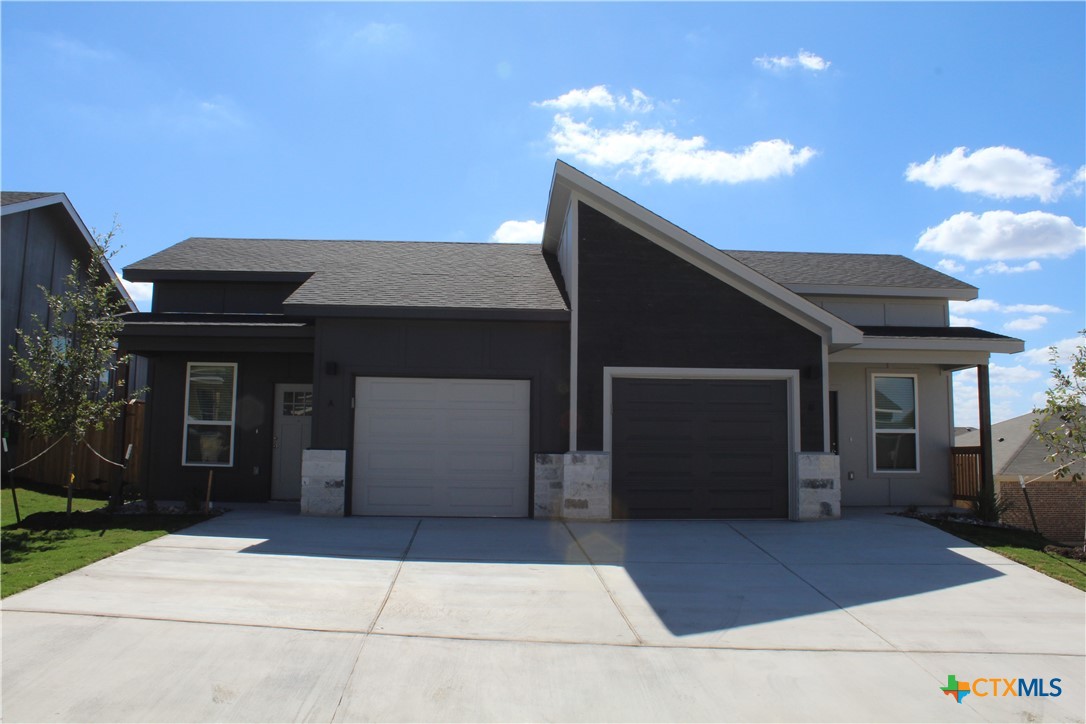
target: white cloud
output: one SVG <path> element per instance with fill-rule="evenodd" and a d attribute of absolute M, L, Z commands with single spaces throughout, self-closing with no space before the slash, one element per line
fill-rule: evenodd
<path fill-rule="evenodd" d="M 965 266 L 951 259 L 944 258 L 937 263 L 936 267 L 940 270 L 949 274 L 956 274 L 964 272 L 966 270 Z"/>
<path fill-rule="evenodd" d="M 1002 199 L 1035 197 L 1044 202 L 1056 201 L 1066 188 L 1059 184 L 1059 172 L 1049 158 L 1028 154 L 1016 148 L 999 146 L 979 149 L 970 155 L 966 147 L 959 147 L 944 156 L 933 156 L 922 164 L 910 163 L 905 173 L 907 180 L 920 182 L 934 189 L 950 186 L 962 192 L 977 193 L 989 197 Z"/>
<path fill-rule="evenodd" d="M 1021 365 L 1009 366 L 1005 367 L 1000 365 L 992 364 L 989 367 L 990 381 L 992 384 L 1007 385 L 1013 385 L 1020 384 L 1040 379 L 1043 375 L 1035 370 L 1030 369 Z"/>
<path fill-rule="evenodd" d="M 950 326 L 967 327 L 976 327 L 981 324 L 978 320 L 970 318 L 956 316 L 952 314 L 949 317 Z"/>
<path fill-rule="evenodd" d="M 775 70 L 785 70 L 797 67 L 816 72 L 825 71 L 832 63 L 817 55 L 801 49 L 795 56 L 761 56 L 753 60 L 754 64 L 764 69 Z"/>
<path fill-rule="evenodd" d="M 1086 342 L 1086 338 L 1077 336 L 1060 340 L 1044 347 L 1031 349 L 1021 353 L 1020 357 L 1024 359 L 1030 364 L 1047 367 L 1051 365 L 1050 358 L 1051 354 L 1050 347 L 1056 347 L 1058 358 L 1063 365 L 1067 364 L 1076 348 Z"/>
<path fill-rule="evenodd" d="M 951 312 L 976 314 L 977 313 L 999 311 L 1003 308 L 998 302 L 988 299 L 976 299 L 969 301 L 964 301 L 950 300 L 949 307 Z"/>
<path fill-rule="evenodd" d="M 1040 271 L 1042 268 L 1039 262 L 1032 260 L 1025 264 L 1017 266 L 1011 266 L 1001 261 L 990 264 L 978 268 L 973 272 L 977 274 L 991 273 L 996 274 L 1013 274 L 1034 271 Z"/>
<path fill-rule="evenodd" d="M 373 47 L 385 47 L 399 45 L 408 39 L 408 32 L 405 25 L 393 23 L 370 22 L 352 34 L 351 40 Z"/>
<path fill-rule="evenodd" d="M 605 108 L 611 110 L 621 109 L 632 113 L 645 113 L 653 110 L 655 106 L 651 98 L 638 89 L 632 89 L 630 96 L 614 96 L 605 85 L 597 85 L 587 89 L 573 89 L 555 98 L 532 103 L 534 106 L 565 111 L 576 109 Z"/>
<path fill-rule="evenodd" d="M 1068 310 L 1049 304 L 1016 304 L 1003 307 L 1003 311 L 1007 313 L 1034 314 L 1051 314 L 1068 313 Z"/>
<path fill-rule="evenodd" d="M 1018 372 L 1019 368 L 1001 368 L 992 364 L 989 369 L 990 375 L 990 386 L 991 418 L 994 423 L 1025 413 L 1018 400 L 1023 392 L 1021 385 L 1035 379 Z M 977 428 L 979 417 L 978 390 L 975 370 L 971 369 L 953 373 L 953 389 L 955 426 Z"/>
<path fill-rule="evenodd" d="M 1010 331 L 1033 331 L 1039 329 L 1048 323 L 1048 319 L 1042 315 L 1033 315 L 1028 317 L 1015 319 L 1010 321 L 1003 325 L 1004 329 Z"/>
<path fill-rule="evenodd" d="M 141 311 L 146 311 L 150 306 L 153 294 L 153 283 L 147 282 L 135 282 L 125 279 L 121 279 L 121 282 Z"/>
<path fill-rule="evenodd" d="M 733 184 L 790 175 L 809 161 L 817 152 L 807 147 L 797 150 L 792 144 L 780 139 L 756 142 L 736 153 L 708 148 L 708 141 L 703 137 L 682 138 L 661 129 L 643 129 L 636 123 L 628 123 L 618 129 L 599 129 L 592 126 L 591 121 L 583 123 L 573 120 L 568 114 L 555 115 L 553 126 L 549 136 L 557 154 L 569 154 L 580 161 L 594 167 L 614 168 L 637 176 L 650 175 L 669 183 L 680 180 L 695 180 L 703 183 L 720 182 Z"/>
<path fill-rule="evenodd" d="M 46 39 L 47 44 L 59 59 L 84 63 L 90 61 L 110 61 L 118 58 L 114 51 L 99 47 L 93 47 L 79 40 L 62 35 L 54 35 Z"/>
<path fill-rule="evenodd" d="M 502 223 L 492 235 L 489 241 L 500 243 L 541 243 L 544 223 L 532 220 L 520 221 L 510 220 Z"/>
<path fill-rule="evenodd" d="M 1037 211 L 1018 214 L 1008 211 L 989 211 L 979 215 L 969 212 L 956 214 L 935 227 L 927 229 L 920 237 L 915 249 L 950 255 L 973 261 L 1016 259 L 1034 257 L 1052 257 L 1065 258 L 1086 246 L 1086 228 L 1076 226 L 1070 218 Z"/>

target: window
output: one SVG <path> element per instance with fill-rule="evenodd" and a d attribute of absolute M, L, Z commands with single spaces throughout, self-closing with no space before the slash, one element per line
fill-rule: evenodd
<path fill-rule="evenodd" d="M 874 375 L 873 380 L 873 419 L 875 471 L 917 472 L 917 424 L 916 375 Z"/>
<path fill-rule="evenodd" d="M 194 363 L 188 363 L 183 448 L 183 465 L 215 466 L 226 467 L 233 465 L 233 452 L 237 373 L 237 363 Z"/>

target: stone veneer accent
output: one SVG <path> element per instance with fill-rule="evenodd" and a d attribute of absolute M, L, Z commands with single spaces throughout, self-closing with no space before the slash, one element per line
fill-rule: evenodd
<path fill-rule="evenodd" d="M 346 450 L 325 450 L 307 449 L 302 452 L 302 472 L 300 514 L 312 516 L 343 516 L 345 512 L 345 490 Z"/>
<path fill-rule="evenodd" d="M 801 452 L 797 454 L 797 475 L 798 483 L 795 512 L 793 518 L 797 520 L 819 520 L 840 518 L 841 513 L 840 474 L 840 457 L 834 454 L 827 453 Z"/>
<path fill-rule="evenodd" d="M 602 520 L 611 520 L 611 500 L 610 455 L 603 452 L 574 452 L 561 454 L 535 454 L 535 493 L 534 510 L 536 518 L 552 518 Z"/>

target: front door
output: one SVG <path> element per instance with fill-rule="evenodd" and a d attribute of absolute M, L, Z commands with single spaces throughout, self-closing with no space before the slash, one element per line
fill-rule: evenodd
<path fill-rule="evenodd" d="M 298 500 L 300 496 L 302 451 L 310 445 L 313 402 L 312 384 L 275 384 L 275 399 L 271 498 L 277 500 Z"/>

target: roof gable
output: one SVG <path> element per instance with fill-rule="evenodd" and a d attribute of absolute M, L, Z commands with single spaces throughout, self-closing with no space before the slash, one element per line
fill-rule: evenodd
<path fill-rule="evenodd" d="M 567 208 L 572 198 L 584 202 L 665 249 L 713 275 L 742 292 L 807 328 L 825 336 L 831 347 L 842 348 L 862 342 L 862 334 L 858 329 L 807 300 L 735 258 L 714 247 L 610 188 L 559 160 L 555 167 L 544 228 L 543 249 L 557 254 Z"/>
<path fill-rule="evenodd" d="M 84 223 L 65 193 L 4 191 L 0 194 L 0 214 L 5 215 L 29 211 L 34 209 L 57 204 L 63 208 L 78 233 L 90 247 L 97 243 L 94 237 Z M 137 306 L 108 260 L 102 259 L 103 269 L 131 311 L 137 311 Z"/>

